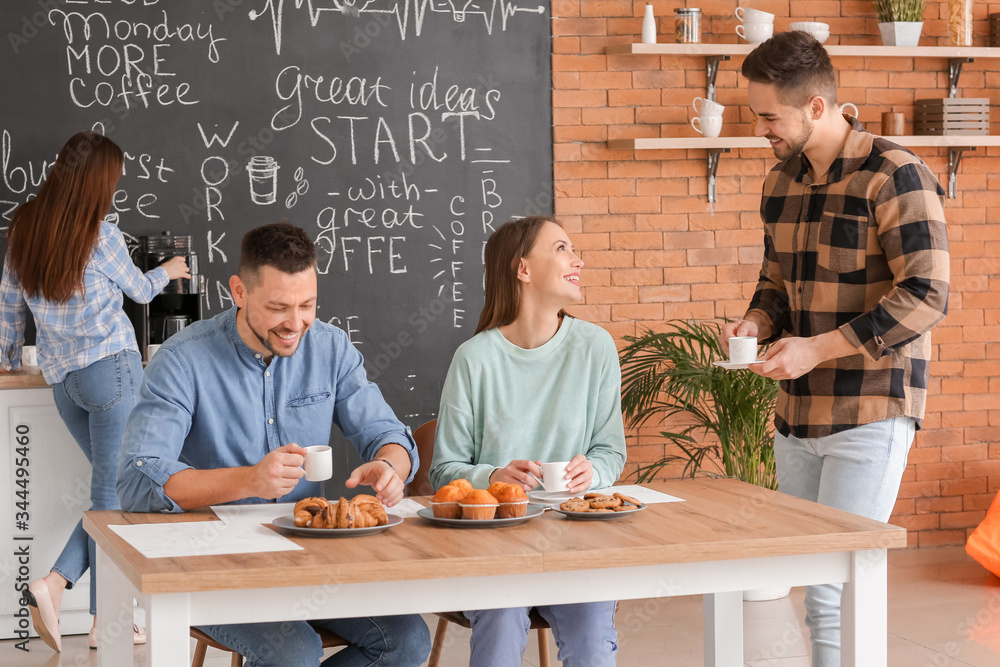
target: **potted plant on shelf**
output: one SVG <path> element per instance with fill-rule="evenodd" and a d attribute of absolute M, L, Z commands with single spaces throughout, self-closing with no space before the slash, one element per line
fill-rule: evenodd
<path fill-rule="evenodd" d="M 730 371 L 714 365 L 713 361 L 726 359 L 718 339 L 722 328 L 718 323 L 673 320 L 665 323 L 666 330 L 661 332 L 647 331 L 639 337 L 624 337 L 629 344 L 620 353 L 622 376 L 622 406 L 628 425 L 633 428 L 652 422 L 660 424 L 676 416 L 679 423 L 674 430 L 661 430 L 661 437 L 679 453 L 667 453 L 658 460 L 640 467 L 636 472 L 639 482 L 652 480 L 666 465 L 684 463 L 684 475 L 692 477 L 701 474 L 735 478 L 771 489 L 777 488 L 773 443 L 773 421 L 778 387 L 776 382 L 748 370 Z M 744 591 L 744 600 L 769 600 L 787 596 L 789 588 Z"/>
<path fill-rule="evenodd" d="M 673 417 L 680 417 L 679 431 L 661 431 L 661 436 L 681 453 L 667 453 L 663 458 L 638 468 L 639 482 L 649 481 L 665 467 L 675 463 L 684 463 L 684 474 L 693 477 L 699 473 L 735 478 L 771 489 L 777 489 L 773 447 L 773 420 L 778 383 L 749 371 L 728 371 L 712 364 L 725 358 L 719 342 L 720 326 L 717 322 L 667 321 L 664 332 L 647 331 L 639 337 L 624 337 L 629 344 L 620 353 L 622 373 L 622 408 L 630 428 L 641 426 L 653 420 L 659 425 Z M 706 436 L 715 436 L 706 443 Z"/>
<path fill-rule="evenodd" d="M 874 0 L 882 40 L 884 45 L 891 46 L 917 46 L 922 29 L 922 18 L 925 6 L 925 0 Z"/>

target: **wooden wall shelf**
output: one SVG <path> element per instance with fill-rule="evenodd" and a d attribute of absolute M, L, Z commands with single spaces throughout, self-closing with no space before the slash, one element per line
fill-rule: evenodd
<path fill-rule="evenodd" d="M 891 57 L 946 58 L 949 66 L 949 97 L 955 98 L 963 64 L 973 62 L 975 58 L 1000 58 L 1000 48 L 929 46 L 904 47 L 869 45 L 830 45 L 825 47 L 830 57 Z M 721 137 L 717 138 L 690 137 L 686 138 L 643 138 L 610 140 L 607 145 L 614 150 L 669 150 L 704 149 L 708 151 L 708 202 L 716 202 L 716 176 L 721 154 L 737 148 L 766 148 L 770 145 L 765 139 L 757 137 Z M 715 100 L 715 83 L 720 64 L 734 56 L 747 56 L 757 45 L 743 43 L 663 44 L 632 43 L 608 46 L 605 51 L 609 55 L 639 55 L 700 56 L 705 58 L 707 70 L 707 99 Z M 949 149 L 948 181 L 948 197 L 957 197 L 957 172 L 964 150 L 974 150 L 979 146 L 1000 146 L 1000 137 L 985 135 L 950 135 L 946 136 L 895 136 L 886 138 L 906 147 L 945 147 Z"/>

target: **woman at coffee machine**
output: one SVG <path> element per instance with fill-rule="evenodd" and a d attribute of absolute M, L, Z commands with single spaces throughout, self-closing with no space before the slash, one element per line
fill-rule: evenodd
<path fill-rule="evenodd" d="M 600 327 L 568 316 L 562 309 L 581 299 L 580 274 L 583 264 L 562 227 L 553 218 L 533 217 L 506 223 L 491 236 L 485 248 L 485 303 L 475 336 L 457 349 L 445 380 L 436 430 L 435 449 L 429 475 L 435 489 L 457 478 L 467 478 L 475 488 L 485 489 L 493 482 L 517 483 L 529 492 L 542 474 L 540 462 L 570 461 L 565 472 L 570 494 L 581 494 L 590 488 L 613 485 L 625 464 L 626 450 L 620 401 L 621 376 L 616 347 L 611 336 Z M 615 601 L 537 607 L 538 613 L 550 623 L 559 649 L 558 658 L 568 667 L 602 667 L 614 665 L 618 641 L 613 621 Z M 520 666 L 529 628 L 528 608 L 464 611 L 472 625 L 470 665 L 495 667 Z"/>
<path fill-rule="evenodd" d="M 8 232 L 7 256 L 0 286 L 0 368 L 7 372 L 19 368 L 27 307 L 31 311 L 37 326 L 37 360 L 43 376 L 52 387 L 60 416 L 92 465 L 91 510 L 119 509 L 115 486 L 124 425 L 137 399 L 143 369 L 134 331 L 122 308 L 123 292 L 137 302 L 148 303 L 170 280 L 190 276 L 184 257 L 175 257 L 144 275 L 130 260 L 123 235 L 116 225 L 104 221 L 123 168 L 123 152 L 113 141 L 92 131 L 75 134 L 63 147 L 35 198 L 22 204 L 14 213 Z M 90 614 L 96 614 L 95 544 L 87 535 L 79 522 L 48 575 L 29 583 L 25 593 L 37 634 L 54 650 L 61 651 L 59 612 L 64 589 L 71 588 L 90 567 Z M 91 649 L 97 646 L 96 619 L 89 638 Z M 137 644 L 145 641 L 142 631 L 134 626 Z"/>

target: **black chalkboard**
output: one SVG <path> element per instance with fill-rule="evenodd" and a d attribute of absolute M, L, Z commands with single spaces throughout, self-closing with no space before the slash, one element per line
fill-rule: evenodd
<path fill-rule="evenodd" d="M 203 301 L 207 317 L 231 306 L 227 279 L 234 272 L 242 233 L 255 226 L 284 219 L 304 227 L 316 241 L 321 275 L 318 317 L 344 328 L 366 358 L 369 372 L 402 420 L 412 427 L 436 414 L 442 381 L 455 348 L 472 335 L 482 304 L 482 248 L 492 230 L 507 219 L 552 211 L 551 99 L 549 2 L 526 0 L 5 0 L 0 7 L 4 37 L 0 66 L 2 146 L 1 225 L 6 225 L 14 207 L 33 194 L 64 141 L 83 128 L 105 132 L 126 151 L 127 159 L 113 211 L 128 239 L 163 232 L 192 235 L 208 285 Z"/>

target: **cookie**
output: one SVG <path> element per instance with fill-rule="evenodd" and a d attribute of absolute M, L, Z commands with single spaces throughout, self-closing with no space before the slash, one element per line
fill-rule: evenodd
<path fill-rule="evenodd" d="M 590 503 L 584 499 L 578 498 L 573 498 L 560 504 L 560 509 L 570 512 L 582 512 L 590 509 Z"/>
<path fill-rule="evenodd" d="M 622 500 L 612 496 L 602 496 L 590 500 L 590 506 L 595 509 L 612 509 L 621 505 L 622 505 Z"/>
<path fill-rule="evenodd" d="M 641 505 L 641 502 L 633 497 L 617 492 L 612 495 L 617 498 L 618 498 L 624 502 L 637 506 L 637 507 Z"/>

